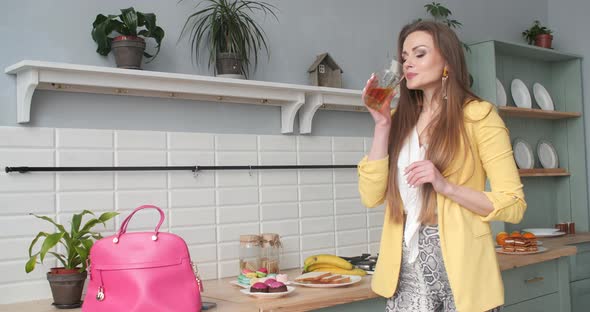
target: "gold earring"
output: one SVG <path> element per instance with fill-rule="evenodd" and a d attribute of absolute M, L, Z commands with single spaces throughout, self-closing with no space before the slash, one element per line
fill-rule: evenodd
<path fill-rule="evenodd" d="M 443 70 L 442 83 L 442 95 L 443 101 L 445 101 L 446 102 L 448 98 L 447 95 L 447 88 L 448 70 L 446 66 L 445 66 Z"/>

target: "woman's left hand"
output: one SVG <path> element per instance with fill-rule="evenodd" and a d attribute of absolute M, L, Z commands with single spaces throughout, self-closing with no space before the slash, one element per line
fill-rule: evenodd
<path fill-rule="evenodd" d="M 414 162 L 407 167 L 404 172 L 408 185 L 415 187 L 420 186 L 426 183 L 431 183 L 433 187 L 436 192 L 442 194 L 446 194 L 450 191 L 452 186 L 442 175 L 436 167 L 431 161 L 427 160 L 423 160 Z"/>

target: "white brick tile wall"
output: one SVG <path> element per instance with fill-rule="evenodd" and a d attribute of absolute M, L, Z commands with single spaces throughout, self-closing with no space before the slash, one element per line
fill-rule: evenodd
<path fill-rule="evenodd" d="M 252 234 L 256 234 L 260 233 L 259 224 L 257 221 L 256 223 L 221 225 L 217 226 L 218 232 L 218 242 L 234 242 L 239 241 L 240 235 Z"/>
<path fill-rule="evenodd" d="M 0 132 L 0 147 L 8 147 L 41 148 L 54 148 L 54 134 L 55 130 L 51 128 L 14 127 L 3 127 Z"/>
<path fill-rule="evenodd" d="M 222 135 L 217 135 L 215 138 L 215 144 L 216 150 L 221 151 L 257 151 L 257 137 L 252 135 L 238 135 L 224 134 Z"/>
<path fill-rule="evenodd" d="M 0 193 L 0 215 L 24 215 L 30 213 L 40 214 L 53 213 L 55 210 L 55 193 L 22 193 L 18 194 Z M 0 250 L 4 250 L 1 247 Z"/>
<path fill-rule="evenodd" d="M 263 186 L 288 185 L 298 184 L 298 172 L 294 170 L 264 170 L 259 172 L 260 180 L 260 185 Z"/>
<path fill-rule="evenodd" d="M 183 189 L 181 190 L 174 190 L 170 191 L 170 199 L 171 207 L 175 208 L 184 207 L 200 207 L 215 206 L 215 189 L 189 189 L 185 190 Z"/>
<path fill-rule="evenodd" d="M 333 184 L 333 171 L 330 169 L 318 169 L 314 170 L 307 169 L 299 171 L 299 184 L 303 185 L 316 184 Z"/>
<path fill-rule="evenodd" d="M 330 232 L 334 232 L 335 227 L 334 222 L 334 217 L 321 217 L 323 218 L 315 217 L 317 218 L 305 219 L 301 220 L 301 235 L 312 234 Z"/>
<path fill-rule="evenodd" d="M 21 264 L 25 263 L 29 259 L 28 254 L 28 248 L 33 238 L 34 237 L 28 237 L 24 238 L 4 238 L 0 239 L 0 248 L 3 252 L 0 255 L 0 261 L 9 260 L 21 260 Z"/>
<path fill-rule="evenodd" d="M 332 152 L 332 139 L 329 137 L 307 136 L 299 136 L 297 144 L 298 144 L 298 148 L 299 152 Z"/>
<path fill-rule="evenodd" d="M 276 233 L 282 236 L 299 235 L 300 231 L 299 228 L 299 221 L 296 219 L 292 220 L 282 221 L 272 221 L 262 222 L 261 227 L 261 232 L 266 233 Z"/>
<path fill-rule="evenodd" d="M 333 137 L 333 152 L 364 152 L 364 138 L 356 137 Z"/>
<path fill-rule="evenodd" d="M 260 202 L 263 203 L 289 202 L 294 202 L 298 200 L 298 190 L 297 186 L 283 186 L 279 187 L 262 187 L 260 190 L 261 195 L 260 198 Z"/>
<path fill-rule="evenodd" d="M 3 230 L 0 239 L 0 271 L 10 273 L 0 276 L 0 303 L 46 298 L 50 295 L 42 268 L 27 276 L 23 271 L 29 243 L 38 231 L 52 231 L 52 225 L 28 215 L 29 212 L 51 216 L 69 226 L 71 215 L 87 209 L 99 214 L 105 211 L 119 211 L 121 215 L 110 221 L 106 229 L 101 226 L 94 229 L 106 235 L 114 232 L 133 209 L 142 204 L 155 204 L 164 210 L 166 218 L 161 230 L 178 234 L 186 241 L 193 260 L 197 262 L 202 277 L 209 280 L 238 274 L 239 236 L 243 234 L 278 233 L 282 236 L 281 269 L 298 268 L 306 256 L 319 253 L 334 253 L 346 256 L 354 256 L 364 252 L 378 253 L 384 207 L 368 210 L 360 202 L 357 183 L 359 173 L 354 169 L 320 169 L 315 170 L 254 170 L 202 171 L 195 175 L 189 171 L 85 172 L 63 173 L 0 174 L 0 226 Z M 187 133 L 180 132 L 0 127 L 0 166 L 138 166 L 283 165 L 307 164 L 311 165 L 356 164 L 370 147 L 370 139 L 354 137 L 337 137 Z M 136 213 L 128 230 L 152 231 L 159 220 L 159 214 L 154 210 Z"/>
<path fill-rule="evenodd" d="M 170 223 L 171 227 L 177 227 L 199 225 L 216 224 L 216 211 L 214 207 L 201 207 L 199 208 L 191 208 L 187 209 L 183 208 L 174 208 L 170 210 Z"/>
<path fill-rule="evenodd" d="M 65 212 L 71 212 L 78 213 L 83 210 L 98 211 L 112 211 L 116 209 L 114 197 L 114 193 L 101 191 L 102 192 L 66 192 L 57 194 L 57 208 L 60 213 Z"/>
<path fill-rule="evenodd" d="M 332 161 L 333 155 L 331 152 L 300 152 L 298 161 L 300 165 L 332 165 Z"/>
<path fill-rule="evenodd" d="M 147 131 L 124 131 L 120 130 L 115 132 L 115 145 L 117 149 L 137 149 L 148 150 L 152 149 L 160 151 L 166 149 L 167 145 L 165 132 Z"/>
<path fill-rule="evenodd" d="M 334 213 L 334 205 L 333 201 L 318 201 L 316 202 L 304 202 L 300 203 L 301 211 L 301 217 L 309 217 L 328 216 L 332 216 Z"/>
<path fill-rule="evenodd" d="M 73 129 L 56 129 L 56 146 L 59 148 L 113 148 L 113 139 L 114 131 L 110 130 Z"/>
<path fill-rule="evenodd" d="M 276 203 L 272 204 L 261 204 L 261 221 L 281 220 L 288 219 L 294 219 L 298 218 L 299 214 L 299 209 L 297 203 Z"/>
<path fill-rule="evenodd" d="M 212 244 L 216 243 L 216 226 L 199 226 L 197 227 L 172 227 L 170 232 L 182 237 L 188 245 Z"/>
<path fill-rule="evenodd" d="M 190 133 L 175 133 L 168 133 L 168 150 L 214 150 L 215 146 L 215 136 L 210 134 Z"/>
<path fill-rule="evenodd" d="M 297 148 L 297 141 L 295 137 L 291 136 L 276 136 L 264 135 L 262 136 L 258 136 L 258 143 L 259 151 L 278 151 L 295 152 Z"/>
<path fill-rule="evenodd" d="M 260 152 L 260 156 L 259 163 L 261 165 L 297 165 L 297 158 L 295 153 L 291 152 Z"/>
<path fill-rule="evenodd" d="M 218 207 L 218 224 L 227 224 L 249 222 L 259 222 L 259 209 L 258 205 L 249 205 L 247 206 L 240 206 Z"/>

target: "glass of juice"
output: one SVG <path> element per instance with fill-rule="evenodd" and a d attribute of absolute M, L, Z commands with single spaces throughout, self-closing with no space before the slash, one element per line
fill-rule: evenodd
<path fill-rule="evenodd" d="M 394 59 L 389 66 L 384 69 L 374 73 L 377 82 L 367 87 L 365 94 L 365 99 L 366 105 L 375 110 L 379 110 L 386 99 L 393 93 L 395 88 L 400 84 L 404 77 L 402 68 L 402 64 Z"/>

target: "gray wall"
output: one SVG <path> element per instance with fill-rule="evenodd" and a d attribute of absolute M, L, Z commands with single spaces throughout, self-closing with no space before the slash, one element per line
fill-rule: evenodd
<path fill-rule="evenodd" d="M 328 50 L 344 70 L 343 84 L 345 88 L 361 89 L 371 72 L 383 65 L 387 56 L 394 55 L 397 34 L 403 24 L 425 15 L 423 4 L 430 1 L 376 0 L 269 0 L 280 9 L 278 23 L 271 19 L 259 20 L 268 34 L 272 56 L 270 62 L 263 61 L 250 79 L 301 84 L 307 84 L 307 69 L 317 55 Z M 0 53 L 0 69 L 25 59 L 105 66 L 115 66 L 111 54 L 107 59 L 95 53 L 95 45 L 90 36 L 91 24 L 97 13 L 114 14 L 122 7 L 133 6 L 139 11 L 156 13 L 159 25 L 165 29 L 166 35 L 160 55 L 151 63 L 145 65 L 145 70 L 210 75 L 205 66 L 198 68 L 192 66 L 186 39 L 176 44 L 181 29 L 187 16 L 194 11 L 195 0 L 186 0 L 180 3 L 174 0 L 117 1 L 113 0 L 91 1 L 69 0 L 38 1 L 32 0 L 3 0 L 0 5 L 0 36 L 4 39 Z M 144 129 L 225 133 L 280 134 L 280 110 L 276 107 L 192 102 L 188 101 L 36 91 L 33 99 L 31 122 L 21 126 L 126 129 Z M 520 33 L 533 19 L 548 20 L 548 0 L 494 0 L 449 0 L 443 2 L 454 12 L 453 17 L 464 23 L 464 29 L 458 33 L 465 42 L 475 42 L 493 38 L 521 42 Z M 372 122 L 368 114 L 347 112 L 319 111 L 314 118 L 312 135 L 365 136 L 372 134 Z M 10 75 L 0 74 L 0 126 L 16 126 L 15 89 L 15 77 Z M 563 27 L 578 29 L 572 24 Z"/>

